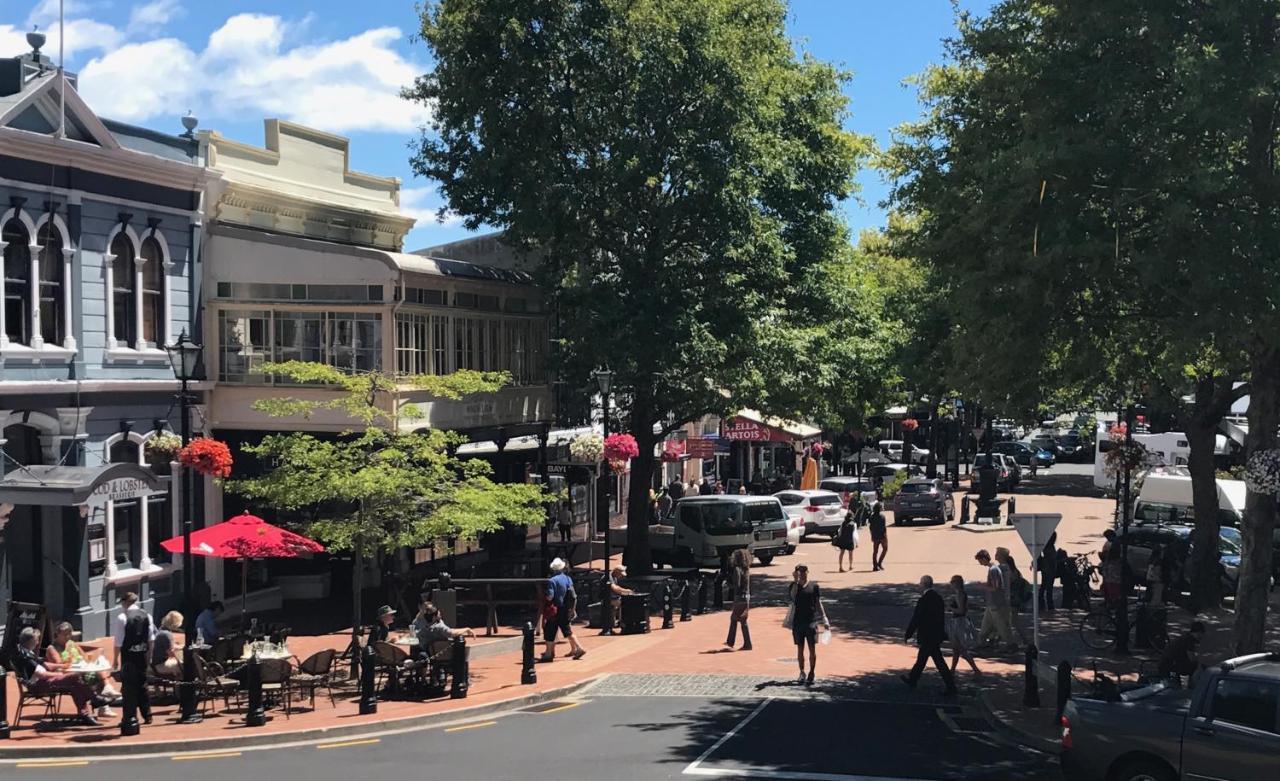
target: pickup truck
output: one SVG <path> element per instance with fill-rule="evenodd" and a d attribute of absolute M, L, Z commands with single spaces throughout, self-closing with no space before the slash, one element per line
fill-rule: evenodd
<path fill-rule="evenodd" d="M 722 556 L 745 546 L 765 566 L 787 549 L 788 516 L 775 496 L 710 495 L 684 498 L 678 501 L 665 523 L 650 525 L 648 530 L 652 561 L 656 564 L 696 567 L 718 567 Z M 610 528 L 609 542 L 612 547 L 621 548 L 626 546 L 627 527 Z"/>
<path fill-rule="evenodd" d="M 1200 671 L 1189 690 L 1163 682 L 1115 695 L 1108 700 L 1074 697 L 1067 702 L 1062 721 L 1062 768 L 1069 781 L 1275 781 L 1280 778 L 1280 653 L 1268 653 L 1238 657 Z"/>

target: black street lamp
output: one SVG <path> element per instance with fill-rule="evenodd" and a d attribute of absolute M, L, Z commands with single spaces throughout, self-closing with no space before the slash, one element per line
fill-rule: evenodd
<path fill-rule="evenodd" d="M 607 480 L 609 469 L 608 461 L 602 461 L 597 485 L 597 526 L 603 525 L 604 545 L 605 552 L 604 591 L 601 602 L 602 622 L 603 626 L 602 635 L 613 635 L 612 595 L 609 586 L 611 575 L 611 556 L 609 494 Z M 603 436 L 606 440 L 610 432 L 610 415 L 611 389 L 614 373 L 605 366 L 592 372 L 600 390 L 603 413 L 602 418 Z"/>
<path fill-rule="evenodd" d="M 1132 473 L 1131 465 L 1133 442 L 1134 408 L 1131 404 L 1125 411 L 1125 430 L 1123 485 L 1122 528 L 1120 542 L 1120 601 L 1115 617 L 1116 633 L 1115 652 L 1120 655 L 1129 654 L 1129 633 L 1130 629 L 1127 611 L 1129 582 L 1127 573 L 1128 567 L 1128 544 L 1130 523 L 1133 504 L 1130 497 Z"/>
<path fill-rule="evenodd" d="M 195 693 L 195 641 L 193 563 L 191 552 L 192 514 L 192 483 L 189 468 L 181 467 L 179 473 L 181 484 L 181 512 L 183 535 L 183 597 L 187 628 L 183 654 L 183 682 L 180 688 L 180 723 L 197 723 L 202 721 Z M 181 384 L 178 400 L 180 408 L 180 435 L 184 448 L 191 442 L 189 383 L 196 378 L 202 351 L 201 345 L 192 342 L 184 329 L 176 341 L 166 348 L 175 376 Z"/>

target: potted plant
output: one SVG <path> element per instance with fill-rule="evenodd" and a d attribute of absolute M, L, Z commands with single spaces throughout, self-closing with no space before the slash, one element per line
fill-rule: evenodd
<path fill-rule="evenodd" d="M 154 471 L 167 473 L 171 463 L 177 459 L 179 453 L 182 449 L 181 438 L 171 432 L 158 432 L 144 444 L 144 455 L 147 461 Z"/>

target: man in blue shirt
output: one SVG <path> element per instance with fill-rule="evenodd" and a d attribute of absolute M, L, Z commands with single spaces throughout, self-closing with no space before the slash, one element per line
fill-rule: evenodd
<path fill-rule="evenodd" d="M 543 603 L 543 623 L 546 648 L 539 661 L 550 662 L 555 659 L 555 641 L 558 630 L 566 638 L 571 648 L 570 659 L 580 659 L 586 652 L 573 635 L 571 624 L 575 614 L 576 596 L 571 578 L 565 572 L 566 564 L 561 558 L 555 558 L 550 565 L 552 575 L 547 581 Z"/>
<path fill-rule="evenodd" d="M 215 601 L 198 614 L 195 624 L 197 632 L 201 634 L 205 645 L 211 645 L 221 636 L 216 624 L 216 619 L 224 610 L 223 602 Z"/>

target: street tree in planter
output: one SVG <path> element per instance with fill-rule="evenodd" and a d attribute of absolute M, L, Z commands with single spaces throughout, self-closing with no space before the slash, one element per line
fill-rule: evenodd
<path fill-rule="evenodd" d="M 450 375 L 395 378 L 379 373 L 348 374 L 329 365 L 301 362 L 264 365 L 264 372 L 294 381 L 323 385 L 335 390 L 332 398 L 317 400 L 291 397 L 258 400 L 253 408 L 276 417 L 307 417 L 321 409 L 342 411 L 362 427 L 335 437 L 295 432 L 268 435 L 258 444 L 243 448 L 267 467 L 263 475 L 231 481 L 228 488 L 258 504 L 303 519 L 304 533 L 325 543 L 329 550 L 353 553 L 353 627 L 359 627 L 363 561 L 372 551 L 394 551 L 447 538 L 472 540 L 505 524 L 542 524 L 549 496 L 537 485 L 494 483 L 489 465 L 482 460 L 460 458 L 452 453 L 465 439 L 451 432 L 424 429 L 403 434 L 399 423 L 420 416 L 416 408 L 397 404 L 396 384 L 413 386 L 437 398 L 452 399 L 499 390 L 509 379 L 502 373 L 460 371 Z"/>
<path fill-rule="evenodd" d="M 823 273 L 848 242 L 835 205 L 852 192 L 852 177 L 871 142 L 845 131 L 844 75 L 814 58 L 796 56 L 786 29 L 786 3 L 775 0 L 441 0 L 423 7 L 420 34 L 436 64 L 405 95 L 431 108 L 432 120 L 419 142 L 412 168 L 438 183 L 450 206 L 472 230 L 486 224 L 504 230 L 504 241 L 532 259 L 562 323 L 556 358 L 562 377 L 585 381 L 596 366 L 611 367 L 621 425 L 638 443 L 629 495 L 627 561 L 634 572 L 650 570 L 647 507 L 657 441 L 686 421 L 767 400 L 766 391 L 782 369 L 793 369 L 804 326 L 829 313 L 822 292 L 834 275 Z"/>
<path fill-rule="evenodd" d="M 1174 369 L 1196 365 L 1192 378 L 1207 423 L 1221 410 L 1242 355 L 1250 392 L 1248 454 L 1275 449 L 1280 410 L 1280 174 L 1276 158 L 1280 104 L 1280 2 L 1262 0 L 1207 6 L 1194 0 L 1084 4 L 1053 0 L 1002 0 L 984 18 L 961 14 L 958 37 L 948 43 L 949 61 L 920 78 L 926 113 L 922 121 L 905 127 L 886 159 L 895 180 L 894 205 L 922 220 L 910 250 L 948 275 L 954 305 L 971 314 L 956 324 L 956 366 L 966 367 L 973 383 L 996 385 L 1020 400 L 1044 391 L 1046 377 L 1080 380 L 1092 362 L 1119 380 L 1105 389 L 1129 403 L 1142 381 L 1127 369 L 1161 359 Z M 1274 497 L 1250 489 L 1243 531 L 1244 553 L 1235 606 L 1235 638 L 1241 653 L 1261 649 L 1266 619 L 1276 509 Z M 1209 469 L 1196 468 L 1194 481 L 1201 544 L 1211 536 Z M 1201 467 L 1212 437 L 1192 438 Z"/>

